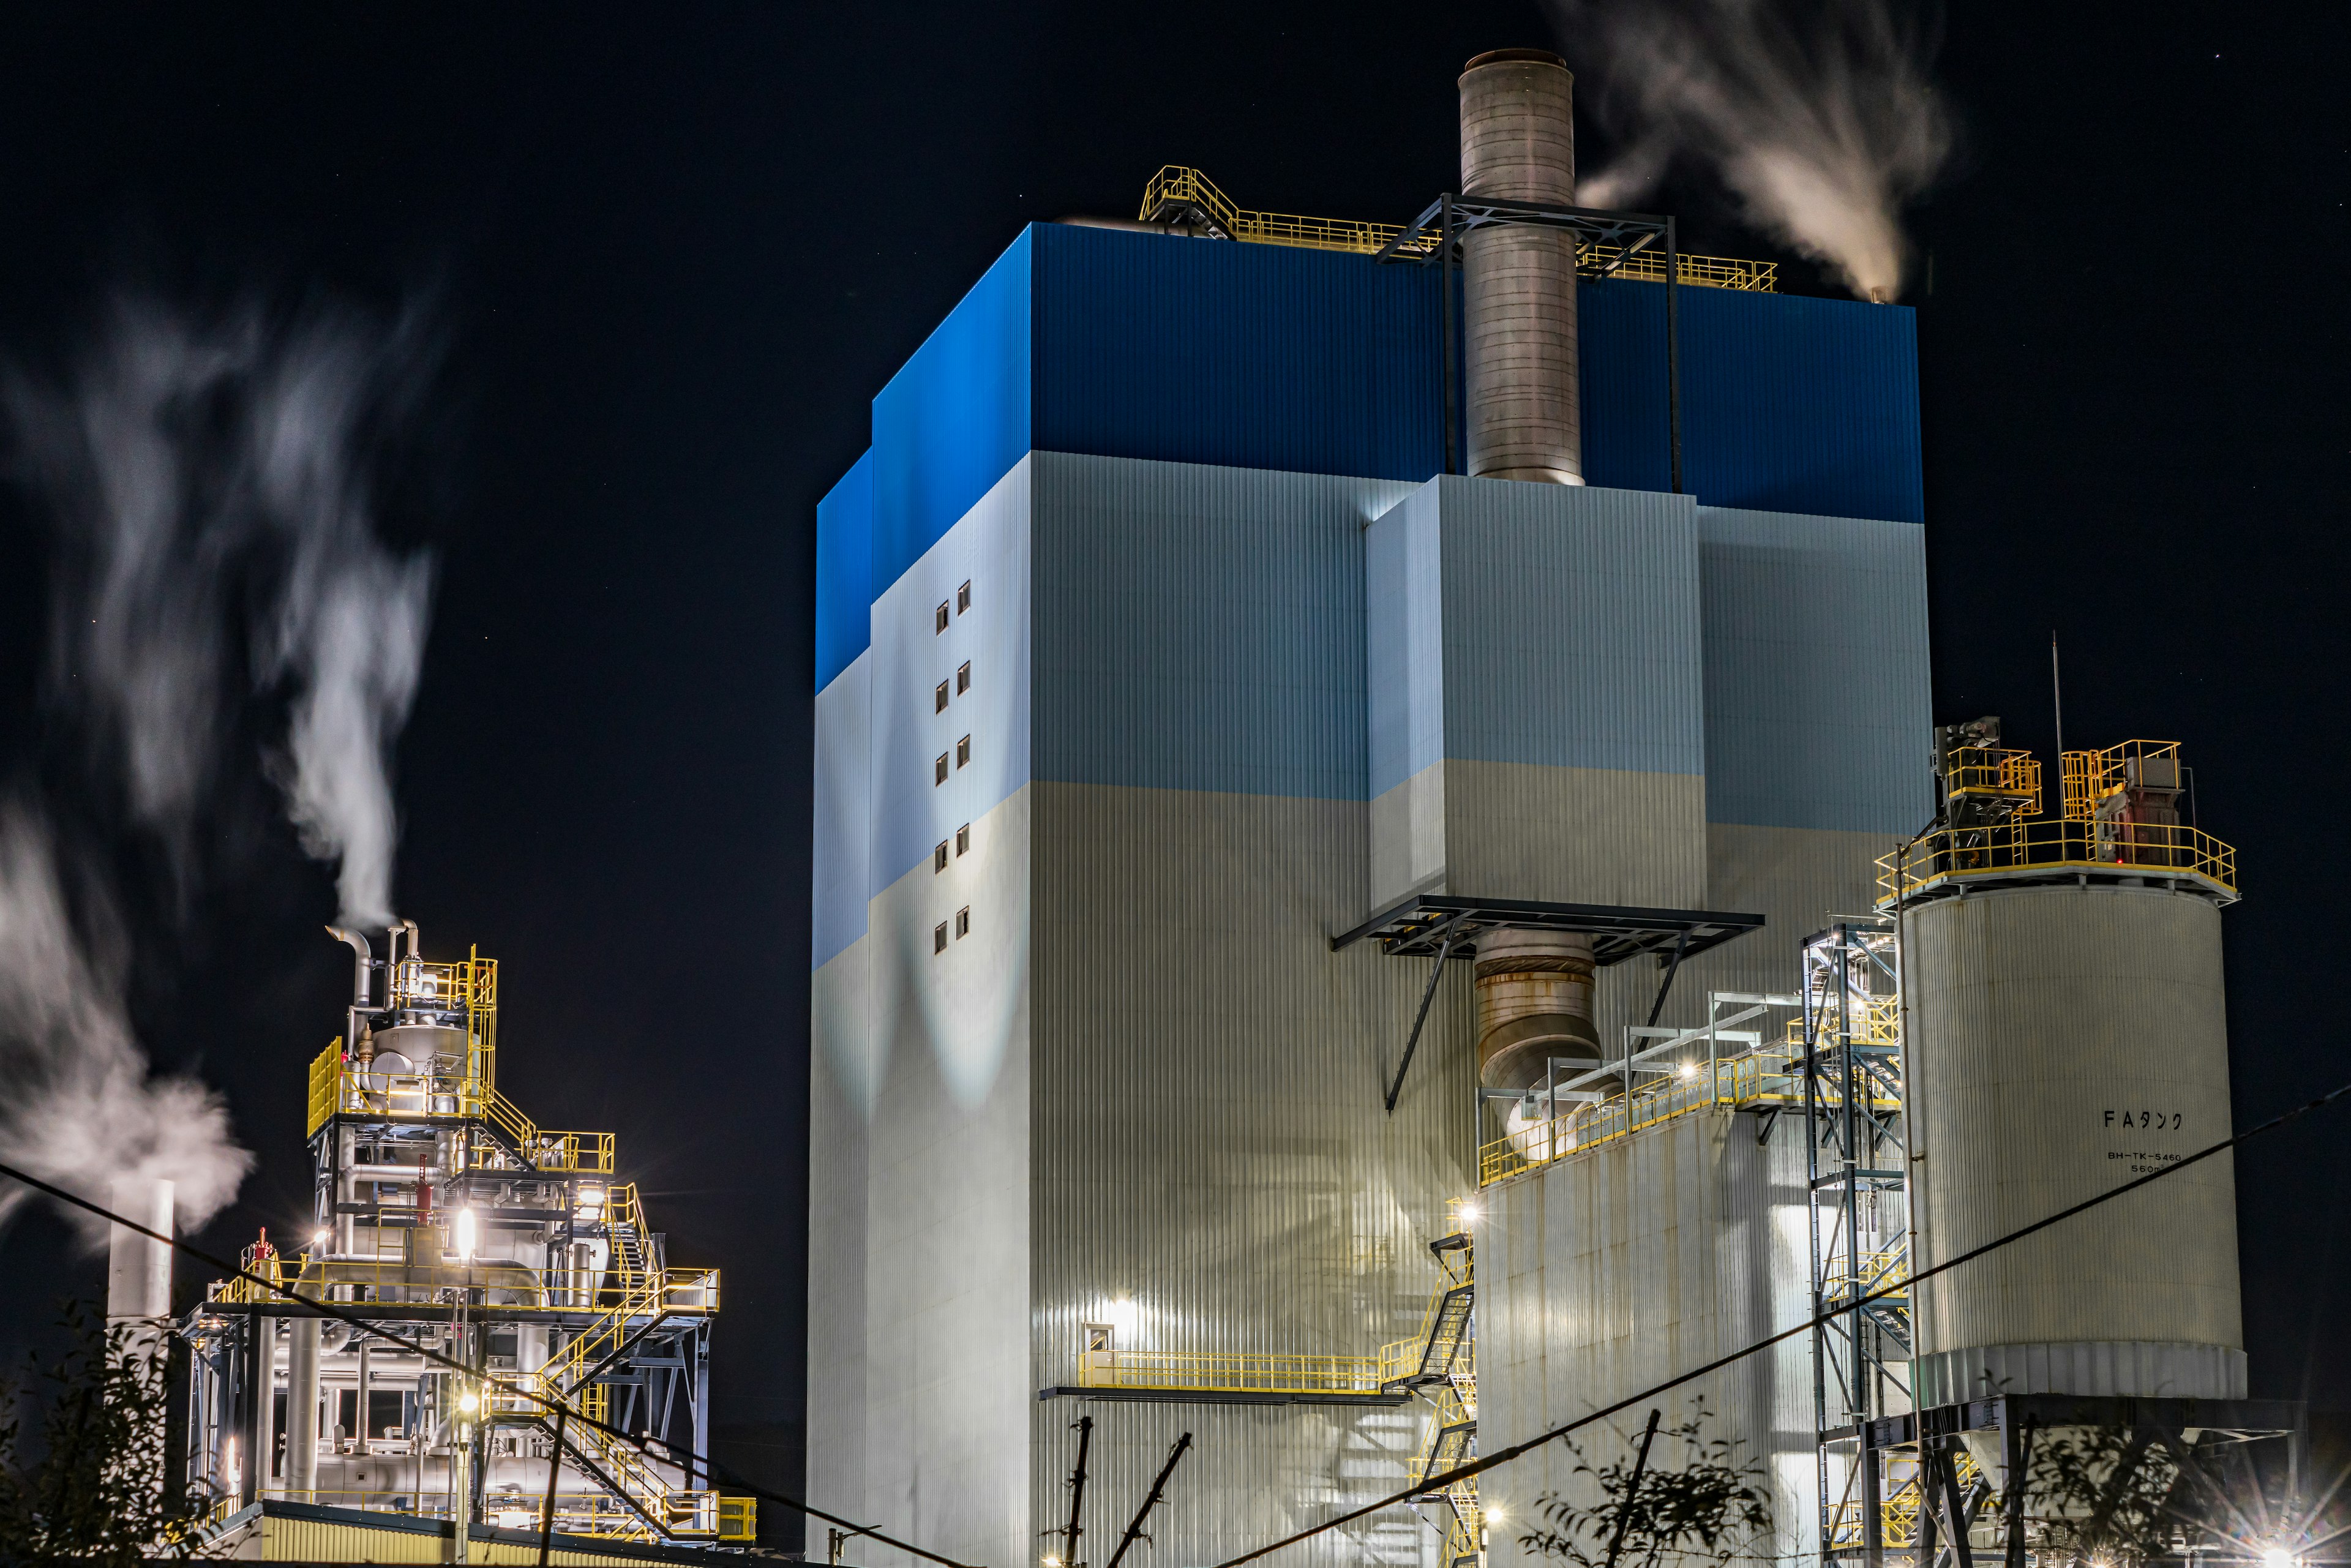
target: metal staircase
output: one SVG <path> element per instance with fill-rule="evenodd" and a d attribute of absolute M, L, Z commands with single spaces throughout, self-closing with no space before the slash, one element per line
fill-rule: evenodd
<path fill-rule="evenodd" d="M 1416 1337 L 1387 1345 L 1382 1354 L 1384 1389 L 1413 1392 L 1430 1406 L 1436 1415 L 1426 1444 L 1412 1464 L 1411 1485 L 1417 1490 L 1477 1456 L 1474 1287 L 1474 1246 L 1458 1199 L 1448 1206 L 1448 1233 L 1428 1244 L 1441 1272 Z M 1475 1568 L 1484 1550 L 1484 1521 L 1475 1479 L 1420 1491 L 1416 1503 L 1446 1505 L 1441 1568 Z"/>

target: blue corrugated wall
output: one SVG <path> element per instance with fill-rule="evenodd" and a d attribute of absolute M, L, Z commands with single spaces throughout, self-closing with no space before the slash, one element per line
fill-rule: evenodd
<path fill-rule="evenodd" d="M 1375 266 L 1365 257 L 1043 224 L 1025 230 L 872 402 L 872 450 L 819 510 L 819 688 L 865 645 L 865 608 L 1030 449 L 1418 482 L 1440 469 L 1441 385 L 1437 274 L 1430 267 Z M 1685 488 L 1705 505 L 1911 522 L 1923 520 L 1914 317 L 1903 307 L 1690 287 L 1682 290 Z M 1660 491 L 1668 487 L 1662 287 L 1614 280 L 1581 289 L 1586 475 L 1594 486 Z M 847 566 L 861 516 L 871 542 L 864 580 Z M 851 502 L 860 483 L 872 497 L 862 514 Z"/>
<path fill-rule="evenodd" d="M 875 591 L 872 578 L 873 455 L 870 448 L 817 505 L 816 573 L 816 689 L 821 693 L 867 646 L 870 639 L 869 608 Z"/>
<path fill-rule="evenodd" d="M 1014 242 L 872 401 L 873 559 L 870 593 L 876 597 L 890 586 L 1036 444 L 1031 438 L 1032 237 L 1039 230 L 1033 225 Z"/>
<path fill-rule="evenodd" d="M 1211 243 L 1064 225 L 1036 226 L 1035 447 L 1045 450 L 1421 483 L 1441 467 L 1441 331 L 1433 273 L 1416 267 L 1375 267 L 1361 256 L 1274 246 Z"/>

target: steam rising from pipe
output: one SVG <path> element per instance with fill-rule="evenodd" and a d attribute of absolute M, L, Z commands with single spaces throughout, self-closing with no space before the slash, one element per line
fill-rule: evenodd
<path fill-rule="evenodd" d="M 116 942 L 83 940 L 70 921 L 47 821 L 22 801 L 0 806 L 0 1077 L 9 1087 L 0 1104 L 0 1149 L 11 1164 L 103 1201 L 112 1176 L 166 1177 L 175 1182 L 178 1219 L 184 1228 L 200 1225 L 228 1202 L 252 1163 L 252 1155 L 234 1143 L 225 1105 L 218 1094 L 188 1077 L 153 1078 L 123 1010 L 124 956 Z M 106 1226 L 79 1211 L 69 1211 L 92 1246 L 106 1241 Z M 0 1220 L 5 1220 L 27 1190 L 0 1190 Z"/>
<path fill-rule="evenodd" d="M 1551 0 L 1585 104 L 1623 149 L 1612 163 L 1580 179 L 1579 199 L 1589 206 L 1640 205 L 1677 160 L 1701 165 L 1731 190 L 1750 222 L 1838 272 L 1859 298 L 1889 301 L 1898 294 L 1908 254 L 1900 209 L 1935 179 L 1951 149 L 1951 125 L 1929 78 L 1930 37 L 1885 0 Z"/>
<path fill-rule="evenodd" d="M 239 706 L 241 676 L 287 703 L 285 737 L 263 756 L 308 853 L 335 864 L 344 924 L 387 925 L 396 826 L 387 757 L 415 695 L 429 612 L 433 563 L 425 553 L 395 554 L 374 534 L 368 456 L 407 412 L 425 359 L 413 320 L 387 328 L 323 311 L 278 327 L 256 308 L 202 320 L 147 300 L 119 303 L 89 354 L 58 383 L 12 374 L 4 391 L 16 472 L 52 533 L 57 564 L 46 697 L 61 727 L 87 741 L 88 793 L 162 842 L 184 889 Z M 252 1157 L 235 1145 L 224 1103 L 192 1079 L 153 1076 L 128 1020 L 128 955 L 101 857 L 74 853 L 57 810 L 20 792 L 0 803 L 0 1150 L 50 1179 L 102 1199 L 118 1176 L 172 1178 L 183 1227 L 199 1225 L 232 1197 Z M 23 1196 L 0 1193 L 0 1219 Z"/>

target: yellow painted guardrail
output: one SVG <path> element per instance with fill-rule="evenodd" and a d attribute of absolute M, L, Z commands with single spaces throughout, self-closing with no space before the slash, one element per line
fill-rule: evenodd
<path fill-rule="evenodd" d="M 1709 1092 L 1703 1063 L 1693 1077 L 1677 1076 L 1636 1088 L 1628 1100 L 1623 1094 L 1583 1105 L 1572 1113 L 1534 1123 L 1484 1145 L 1479 1153 L 1479 1184 L 1482 1187 L 1708 1107 L 1795 1106 L 1804 1103 L 1800 1039 L 1774 1050 L 1723 1059 L 1715 1063 L 1715 1083 Z M 1821 1085 L 1820 1103 L 1824 1109 L 1843 1103 L 1833 1079 Z M 1899 1103 L 1874 1092 L 1867 1097 L 1874 1110 L 1894 1110 Z"/>
<path fill-rule="evenodd" d="M 1172 208 L 1200 212 L 1225 236 L 1240 241 L 1360 254 L 1377 253 L 1402 233 L 1401 225 L 1241 209 L 1199 169 L 1168 164 L 1147 183 L 1138 217 L 1152 222 Z M 1776 263 L 1683 254 L 1677 256 L 1677 280 L 1680 284 L 1769 293 L 1776 289 Z M 1625 256 L 1620 247 L 1586 243 L 1578 247 L 1579 266 L 1589 272 L 1613 267 L 1614 277 L 1661 283 L 1665 276 L 1663 252 L 1646 248 Z M 1426 256 L 1435 252 L 1436 237 L 1423 235 L 1400 247 L 1401 253 Z"/>
<path fill-rule="evenodd" d="M 1090 1350 L 1081 1352 L 1078 1384 L 1086 1387 L 1179 1390 L 1207 1393 L 1280 1393 L 1377 1396 L 1383 1393 L 1381 1356 L 1302 1355 L 1267 1354 Z"/>
<path fill-rule="evenodd" d="M 1936 888 L 1986 876 L 2008 877 L 2023 871 L 2139 872 L 2154 879 L 2192 878 L 2233 899 L 2236 894 L 2235 852 L 2230 844 L 2190 826 L 2079 817 L 2043 819 L 1978 829 L 1937 831 L 1877 860 L 1880 906 Z"/>

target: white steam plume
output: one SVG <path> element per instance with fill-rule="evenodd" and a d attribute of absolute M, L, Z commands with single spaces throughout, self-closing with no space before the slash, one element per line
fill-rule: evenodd
<path fill-rule="evenodd" d="M 227 690 L 239 672 L 291 699 L 285 742 L 265 757 L 308 853 L 336 863 L 344 923 L 388 925 L 396 825 L 387 757 L 414 696 L 429 612 L 431 559 L 388 550 L 371 527 L 366 455 L 417 378 L 413 338 L 322 315 L 279 331 L 256 309 L 206 321 L 138 300 L 121 304 L 69 381 L 51 387 L 17 375 L 5 388 L 18 472 L 55 536 L 57 564 L 47 692 L 53 710 L 92 742 L 94 800 L 120 802 L 131 825 L 158 834 L 184 881 L 237 701 Z M 224 1103 L 192 1079 L 153 1076 L 127 1021 L 124 958 L 99 860 L 67 853 L 57 810 L 0 800 L 0 1151 L 57 1184 L 101 1199 L 119 1175 L 173 1178 L 182 1224 L 199 1225 L 228 1201 L 252 1160 L 234 1141 Z M 0 1220 L 24 1194 L 0 1192 Z"/>
<path fill-rule="evenodd" d="M 229 1201 L 253 1161 L 233 1140 L 225 1107 L 217 1093 L 187 1077 L 153 1078 L 124 1017 L 122 959 L 109 945 L 81 941 L 70 922 L 47 824 L 28 806 L 0 804 L 0 1155 L 28 1173 L 103 1202 L 113 1176 L 168 1177 L 174 1181 L 176 1218 L 183 1227 L 198 1227 Z M 94 1246 L 104 1242 L 105 1225 L 75 1209 L 76 1225 Z M 5 1219 L 29 1189 L 0 1189 L 0 1219 Z"/>
<path fill-rule="evenodd" d="M 202 326 L 147 302 L 125 302 L 68 390 L 13 382 L 8 399 L 26 471 L 57 526 L 61 554 L 51 700 L 89 720 L 106 755 L 121 755 L 132 815 L 184 859 L 186 829 L 210 782 L 224 711 L 225 603 L 247 578 L 257 607 L 248 663 L 256 679 L 294 688 L 286 753 L 272 765 L 308 852 L 338 864 L 340 913 L 347 924 L 380 927 L 392 918 L 391 878 L 396 828 L 387 755 L 414 697 L 429 613 L 432 566 L 428 555 L 395 556 L 374 535 L 365 456 L 373 426 L 399 399 L 413 344 L 340 319 L 315 319 L 288 332 L 266 330 L 256 311 Z"/>
<path fill-rule="evenodd" d="M 397 559 L 378 541 L 370 519 L 365 474 L 354 462 L 380 380 L 371 350 L 346 331 L 319 328 L 303 333 L 256 386 L 252 435 L 255 481 L 263 509 L 290 552 L 282 590 L 258 634 L 266 676 L 292 675 L 299 686 L 288 737 L 291 768 L 279 769 L 305 848 L 317 858 L 337 861 L 341 914 L 348 925 L 381 927 L 392 920 L 391 877 L 397 823 L 388 773 L 387 749 L 407 716 L 418 680 L 429 613 L 432 565 L 423 554 Z"/>
<path fill-rule="evenodd" d="M 1859 298 L 1890 300 L 1899 293 L 1908 253 L 1900 209 L 1932 182 L 1951 150 L 1951 125 L 1928 77 L 1926 33 L 1880 0 L 1552 0 L 1583 106 L 1625 149 L 1614 162 L 1578 182 L 1578 202 L 1593 206 L 1630 206 L 1645 201 L 1675 160 L 1696 162 L 1728 185 L 1750 222 L 1837 271 Z"/>

